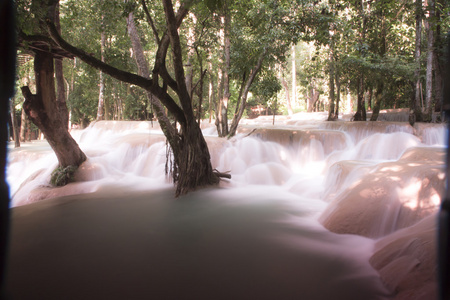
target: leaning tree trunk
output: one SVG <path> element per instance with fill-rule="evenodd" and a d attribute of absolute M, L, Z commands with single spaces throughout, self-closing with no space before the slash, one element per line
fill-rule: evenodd
<path fill-rule="evenodd" d="M 240 120 L 241 119 L 245 109 L 248 95 L 250 88 L 262 66 L 262 64 L 267 52 L 265 48 L 259 58 L 256 65 L 251 71 L 249 77 L 248 77 L 243 90 L 242 95 L 239 100 L 237 105 L 237 109 L 233 118 L 230 128 L 229 135 L 227 136 L 231 137 L 235 135 L 237 130 L 238 125 Z"/>
<path fill-rule="evenodd" d="M 66 120 L 65 116 L 61 112 L 56 100 L 54 74 L 53 58 L 51 54 L 46 52 L 37 51 L 34 60 L 34 65 L 36 81 L 36 94 L 32 94 L 28 86 L 22 87 L 22 92 L 25 98 L 23 108 L 30 119 L 42 132 L 55 153 L 57 157 L 60 167 L 64 168 L 70 166 L 79 167 L 86 159 L 86 157 L 68 131 Z"/>

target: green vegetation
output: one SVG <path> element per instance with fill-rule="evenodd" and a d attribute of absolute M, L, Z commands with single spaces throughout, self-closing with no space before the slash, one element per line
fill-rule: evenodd
<path fill-rule="evenodd" d="M 73 181 L 73 178 L 75 173 L 78 168 L 79 167 L 75 166 L 69 165 L 71 166 L 63 167 L 58 167 L 52 172 L 51 177 L 50 183 L 54 186 L 63 186 Z"/>
<path fill-rule="evenodd" d="M 363 99 L 365 109 L 411 108 L 416 90 L 415 83 L 419 81 L 420 106 L 426 109 L 427 31 L 434 31 L 434 55 L 432 109 L 439 111 L 443 50 L 449 25 L 449 0 L 440 0 L 423 7 L 420 13 L 422 25 L 420 44 L 421 52 L 419 60 L 415 60 L 416 22 L 416 4 L 412 1 L 344 1 L 340 0 L 306 1 L 216 1 L 194 1 L 180 29 L 186 76 L 190 83 L 193 105 L 199 118 L 220 117 L 217 110 L 224 95 L 224 79 L 229 78 L 226 119 L 231 120 L 239 107 L 244 85 L 261 55 L 265 52 L 261 68 L 250 86 L 244 116 L 248 115 L 249 107 L 257 105 L 268 106 L 276 99 L 281 111 L 288 112 L 287 92 L 294 111 L 328 110 L 332 97 L 329 82 L 334 82 L 334 94 L 340 94 L 340 112 L 357 107 L 358 97 Z M 67 0 L 60 3 L 62 37 L 96 57 L 104 56 L 104 61 L 122 70 L 138 73 L 130 41 L 127 35 L 126 15 L 132 11 L 147 60 L 152 62 L 157 50 L 154 32 L 163 32 L 165 25 L 162 3 L 151 3 L 147 1 L 117 1 Z M 96 119 L 98 106 L 100 77 L 98 71 L 78 59 L 74 60 L 64 59 L 64 69 L 71 122 L 83 126 Z M 151 117 L 152 108 L 143 90 L 132 84 L 120 82 L 105 75 L 104 90 L 104 118 L 114 120 L 143 120 Z M 23 10 L 19 9 L 18 17 L 24 31 L 32 32 L 35 25 Z M 230 64 L 226 66 L 224 38 L 228 31 Z M 46 1 L 23 1 L 17 1 L 19 7 Z M 101 48 L 101 33 L 106 35 L 105 48 Z M 282 89 L 281 78 L 285 78 L 289 90 Z M 330 81 L 332 64 L 335 79 Z M 19 71 L 23 79 L 27 76 L 26 71 Z M 230 20 L 225 29 L 225 17 Z M 290 46 L 296 44 L 294 54 Z M 26 79 L 33 82 L 31 74 Z M 320 96 L 315 100 L 314 92 Z M 434 16 L 428 17 L 433 9 Z M 296 78 L 294 86 L 293 74 Z"/>
<path fill-rule="evenodd" d="M 206 117 L 214 120 L 220 137 L 233 137 L 242 116 L 254 116 L 253 106 L 268 113 L 307 111 L 328 111 L 329 120 L 336 120 L 341 112 L 354 113 L 353 121 L 367 120 L 366 110 L 373 110 L 371 121 L 376 121 L 380 108 L 411 108 L 410 122 L 435 120 L 441 106 L 444 47 L 450 24 L 448 0 L 428 0 L 425 7 L 421 1 L 369 0 L 354 1 L 334 0 L 311 1 L 265 0 L 239 1 L 235 0 L 175 1 L 61 0 L 17 0 L 19 54 L 26 62 L 19 64 L 20 85 L 27 100 L 23 106 L 27 114 L 51 142 L 61 166 L 80 165 L 86 158 L 73 140 L 70 146 L 64 141 L 71 140 L 65 127 L 67 120 L 82 127 L 95 120 L 145 120 L 156 117 L 174 154 L 173 180 L 178 183 L 176 194 L 184 193 L 192 189 L 217 183 L 222 174 L 211 169 L 209 153 L 198 123 Z M 34 75 L 27 60 L 34 57 Z M 18 98 L 12 107 L 22 107 Z M 53 84 L 53 60 L 55 80 Z"/>

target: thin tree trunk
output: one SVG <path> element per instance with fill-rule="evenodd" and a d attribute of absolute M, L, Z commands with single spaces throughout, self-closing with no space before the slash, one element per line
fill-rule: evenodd
<path fill-rule="evenodd" d="M 333 37 L 331 37 L 330 41 L 330 45 L 329 66 L 329 104 L 330 102 L 328 116 L 328 121 L 332 121 L 336 119 L 335 112 L 335 89 L 334 82 L 335 76 L 334 55 L 334 46 Z"/>
<path fill-rule="evenodd" d="M 146 78 L 150 78 L 150 74 L 147 61 L 141 44 L 139 34 L 134 21 L 134 17 L 133 13 L 129 13 L 127 18 L 127 22 L 128 34 L 132 43 L 133 50 L 135 59 L 140 75 Z M 151 93 L 150 91 L 146 91 L 148 100 L 152 106 L 156 113 L 157 118 L 161 128 L 165 135 L 169 137 L 169 142 L 173 139 L 176 134 L 175 130 L 172 125 L 166 114 L 163 106 L 156 96 Z M 174 146 L 171 142 L 171 146 Z"/>
<path fill-rule="evenodd" d="M 295 104 L 297 100 L 297 93 L 296 74 L 296 56 L 295 45 L 293 45 L 292 48 L 292 75 L 291 73 L 292 79 L 292 100 L 293 100 Z M 292 102 L 288 101 L 288 109 L 289 115 L 293 115 L 292 110 L 291 103 Z"/>
<path fill-rule="evenodd" d="M 426 80 L 426 93 L 424 114 L 427 121 L 431 121 L 431 117 L 433 101 L 433 82 L 434 48 L 434 42 L 435 38 L 434 33 L 434 22 L 435 0 L 428 0 L 429 15 L 427 19 L 427 57 Z"/>
<path fill-rule="evenodd" d="M 15 147 L 16 148 L 20 147 L 20 137 L 19 128 L 16 115 L 15 106 L 15 98 L 13 97 L 10 102 L 10 109 L 11 119 L 13 130 L 13 136 Z"/>
<path fill-rule="evenodd" d="M 253 82 L 256 77 L 262 66 L 262 64 L 266 54 L 265 48 L 263 52 L 260 56 L 255 66 L 251 71 L 244 88 L 242 94 L 239 105 L 239 111 L 236 112 L 233 118 L 230 128 L 229 137 L 234 136 L 236 133 L 237 128 L 240 120 L 244 112 L 248 95 L 248 93 Z"/>
<path fill-rule="evenodd" d="M 231 15 L 227 10 L 225 14 L 224 27 L 224 60 L 225 66 L 224 64 L 223 83 L 223 96 L 221 100 L 221 126 L 222 130 L 221 135 L 223 137 L 227 136 L 229 132 L 228 125 L 228 119 L 227 115 L 228 111 L 228 104 L 230 96 L 230 82 L 229 73 L 231 61 L 230 58 L 230 51 L 231 47 L 230 36 Z"/>
<path fill-rule="evenodd" d="M 280 76 L 280 79 L 281 83 L 285 90 L 285 94 L 288 110 L 288 114 L 291 115 L 293 114 L 291 105 L 291 101 L 290 97 L 289 88 L 287 83 L 284 77 Z"/>
<path fill-rule="evenodd" d="M 105 99 L 104 101 L 105 95 L 104 96 L 105 88 L 105 80 L 104 75 L 102 71 L 100 71 L 99 74 L 99 94 L 98 101 L 97 116 L 96 121 L 100 121 L 104 119 L 104 105 Z M 104 56 L 106 45 L 106 34 L 104 29 L 102 29 L 101 36 L 101 61 L 105 63 L 105 56 Z M 102 22 L 103 24 L 103 19 Z"/>
<path fill-rule="evenodd" d="M 24 109 L 22 109 L 21 116 L 20 136 L 20 140 L 21 142 L 25 142 L 26 140 L 27 124 L 28 122 L 27 116 Z"/>
<path fill-rule="evenodd" d="M 339 73 L 339 68 L 336 69 L 335 77 L 335 81 L 337 93 L 336 103 L 335 116 L 337 120 L 339 118 L 340 104 L 340 91 L 341 87 Z"/>
<path fill-rule="evenodd" d="M 216 102 L 215 99 L 214 80 L 212 69 L 212 64 L 213 63 L 209 62 L 209 123 L 212 123 L 212 112 L 213 106 Z"/>
<path fill-rule="evenodd" d="M 364 75 L 362 70 L 360 70 L 359 73 L 357 93 L 357 110 L 353 118 L 354 121 L 366 121 L 366 113 L 364 99 L 365 86 L 364 81 Z M 359 34 L 359 43 L 361 50 L 359 51 L 361 56 L 365 54 L 362 51 L 362 47 L 365 41 L 367 17 L 366 16 L 364 6 L 364 1 L 361 1 L 360 11 L 359 13 L 360 15 L 359 22 L 362 22 L 362 27 L 360 23 L 361 32 Z"/>

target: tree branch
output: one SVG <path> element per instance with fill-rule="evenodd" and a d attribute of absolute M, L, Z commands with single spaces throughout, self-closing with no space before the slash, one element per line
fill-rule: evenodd
<path fill-rule="evenodd" d="M 86 63 L 99 70 L 120 81 L 136 85 L 146 90 L 151 92 L 160 99 L 163 104 L 174 116 L 179 122 L 183 122 L 185 119 L 183 111 L 169 95 L 161 88 L 151 79 L 145 78 L 141 76 L 118 69 L 90 55 L 84 51 L 78 48 L 73 46 L 67 42 L 59 35 L 53 22 L 47 19 L 47 25 L 50 35 L 57 45 L 66 51 L 78 57 Z"/>
<path fill-rule="evenodd" d="M 54 23 L 48 19 L 46 21 L 49 32 L 52 38 L 60 47 L 78 57 L 86 63 L 97 69 L 98 69 L 114 78 L 118 79 L 118 80 L 139 86 L 147 90 L 152 84 L 152 80 L 143 77 L 135 74 L 118 69 L 110 65 L 105 63 L 82 50 L 73 46 L 64 40 L 58 33 Z"/>
<path fill-rule="evenodd" d="M 160 40 L 159 35 L 157 31 L 156 27 L 151 16 L 147 7 L 146 2 L 145 0 L 141 0 L 142 5 L 147 18 L 147 20 L 151 27 L 154 35 L 155 40 L 158 46 L 160 44 Z"/>

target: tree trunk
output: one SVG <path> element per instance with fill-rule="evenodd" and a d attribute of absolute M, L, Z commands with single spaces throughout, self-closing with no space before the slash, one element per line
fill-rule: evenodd
<path fill-rule="evenodd" d="M 209 97 L 208 95 L 209 103 L 209 123 L 212 123 L 212 110 L 213 106 L 216 102 L 215 99 L 214 80 L 212 69 L 212 64 L 213 63 L 209 62 Z"/>
<path fill-rule="evenodd" d="M 281 83 L 285 90 L 285 94 L 287 104 L 288 112 L 289 115 L 292 115 L 293 113 L 292 109 L 290 96 L 289 89 L 288 85 L 286 81 L 282 76 L 281 74 L 280 79 Z"/>
<path fill-rule="evenodd" d="M 336 92 L 337 96 L 336 101 L 335 118 L 337 119 L 339 118 L 340 104 L 340 98 L 341 90 L 340 92 L 341 87 L 339 73 L 339 68 L 337 68 L 335 74 L 335 81 L 337 93 Z"/>
<path fill-rule="evenodd" d="M 226 10 L 224 18 L 224 63 L 222 79 L 223 81 L 223 90 L 222 97 L 220 100 L 220 130 L 219 136 L 223 137 L 227 136 L 229 132 L 228 125 L 228 119 L 227 115 L 228 111 L 228 105 L 230 94 L 230 80 L 229 76 L 230 64 L 230 50 L 231 46 L 230 37 L 230 27 L 231 17 L 228 11 Z"/>
<path fill-rule="evenodd" d="M 421 46 L 422 24 L 422 0 L 415 0 L 415 9 L 416 7 L 415 16 L 415 58 L 416 68 L 414 74 L 416 79 L 415 88 L 415 95 L 414 100 L 411 104 L 412 115 L 410 115 L 411 122 L 413 125 L 415 121 L 421 121 L 422 117 L 421 116 L 422 111 L 421 106 L 421 83 L 420 74 L 421 64 L 420 60 L 421 54 Z"/>
<path fill-rule="evenodd" d="M 370 121 L 377 121 L 378 118 L 381 105 L 382 97 L 384 86 L 384 85 L 381 81 L 378 85 L 375 95 L 375 101 L 372 114 Z"/>
<path fill-rule="evenodd" d="M 362 70 L 360 70 L 359 73 L 357 93 L 357 110 L 353 118 L 354 121 L 366 121 L 366 113 L 364 99 L 364 94 L 365 90 L 364 85 L 364 75 Z M 360 48 L 359 53 L 361 56 L 365 56 L 364 51 L 363 53 L 362 47 L 365 42 L 366 31 L 366 27 L 367 19 L 364 8 L 364 1 L 361 1 L 360 11 L 359 13 L 360 15 L 359 22 L 362 22 L 362 27 L 360 23 L 361 32 L 359 34 L 359 44 Z"/>
<path fill-rule="evenodd" d="M 436 22 L 435 41 L 436 49 L 435 47 L 434 66 L 435 90 L 435 107 L 434 112 L 442 112 L 443 90 L 443 75 L 442 71 L 443 69 L 440 62 L 443 53 L 443 49 L 442 44 L 443 42 L 441 38 L 441 19 L 440 10 L 436 8 L 435 14 Z M 439 1 L 438 4 L 442 4 Z"/>
<path fill-rule="evenodd" d="M 131 41 L 135 59 L 138 69 L 140 75 L 146 78 L 150 78 L 150 74 L 147 61 L 141 44 L 139 34 L 134 21 L 134 13 L 129 13 L 127 20 L 127 30 Z M 158 121 L 163 132 L 169 140 L 173 141 L 173 137 L 177 134 L 166 114 L 163 106 L 156 96 L 151 92 L 147 90 L 147 97 L 150 103 L 155 111 Z"/>
<path fill-rule="evenodd" d="M 335 109 L 335 88 L 334 83 L 335 79 L 334 56 L 334 48 L 332 36 L 330 42 L 329 71 L 329 103 L 328 121 L 332 121 L 336 120 Z"/>
<path fill-rule="evenodd" d="M 104 75 L 102 71 L 100 71 L 99 74 L 99 94 L 98 101 L 97 116 L 95 120 L 100 121 L 104 119 L 104 100 L 105 80 Z M 101 61 L 104 62 L 105 60 L 104 54 L 106 46 L 106 35 L 104 29 L 102 29 L 101 36 Z"/>
<path fill-rule="evenodd" d="M 292 45 L 292 75 L 291 73 L 292 79 L 292 100 L 293 100 L 295 104 L 297 100 L 297 93 L 296 74 L 296 56 L 295 45 Z M 288 100 L 288 109 L 289 115 L 292 115 L 291 101 Z"/>
<path fill-rule="evenodd" d="M 15 100 L 13 96 L 10 101 L 10 107 L 11 119 L 13 130 L 13 137 L 15 145 L 15 149 L 16 148 L 20 147 L 20 137 L 19 128 L 16 115 L 15 106 Z"/>
<path fill-rule="evenodd" d="M 184 116 L 184 120 L 180 120 L 181 128 L 181 134 L 179 137 L 178 147 L 172 147 L 178 171 L 178 174 L 174 174 L 177 181 L 176 196 L 186 193 L 199 187 L 214 185 L 219 182 L 219 175 L 214 172 L 211 165 L 209 150 L 198 123 L 196 122 L 192 106 L 192 102 L 185 84 L 185 79 L 180 41 L 178 33 L 178 28 L 171 0 L 163 0 L 167 26 L 167 30 L 170 40 L 175 77 L 178 87 L 177 92 Z"/>
<path fill-rule="evenodd" d="M 64 79 L 63 68 L 63 62 L 62 58 L 60 59 L 55 59 L 55 73 L 57 93 L 57 97 L 56 99 L 59 111 L 64 122 L 67 129 L 69 125 L 69 113 L 67 108 L 66 99 L 65 83 Z M 55 23 L 58 32 L 61 32 L 60 26 L 59 13 L 59 2 L 56 6 Z"/>
<path fill-rule="evenodd" d="M 434 33 L 434 22 L 435 0 L 428 0 L 429 15 L 427 19 L 427 57 L 426 80 L 426 93 L 424 115 L 426 121 L 431 121 L 431 117 L 433 101 L 433 80 L 434 42 L 435 38 Z"/>
<path fill-rule="evenodd" d="M 22 88 L 22 92 L 25 98 L 25 101 L 23 106 L 26 113 L 30 119 L 43 133 L 48 142 L 56 154 L 60 167 L 79 166 L 86 160 L 86 156 L 81 150 L 78 145 L 69 133 L 67 128 L 66 117 L 61 113 L 60 108 L 56 101 L 54 74 L 53 58 L 51 54 L 46 52 L 37 51 L 34 59 L 34 63 L 36 82 L 36 94 L 33 95 L 27 85 Z"/>
<path fill-rule="evenodd" d="M 366 113 L 364 99 L 364 79 L 362 74 L 360 74 L 357 95 L 357 110 L 353 118 L 354 121 L 366 121 Z"/>
<path fill-rule="evenodd" d="M 262 54 L 260 56 L 257 63 L 253 69 L 252 69 L 248 78 L 247 79 L 244 89 L 242 93 L 242 97 L 240 97 L 238 104 L 239 109 L 235 114 L 232 121 L 230 128 L 229 137 L 231 137 L 235 135 L 240 120 L 244 112 L 246 104 L 248 93 L 253 82 L 256 77 L 262 66 L 262 63 L 264 59 L 266 54 L 266 50 L 264 50 Z"/>
<path fill-rule="evenodd" d="M 21 142 L 25 142 L 26 140 L 27 124 L 28 122 L 27 116 L 24 109 L 22 109 L 21 116 L 20 136 L 20 140 Z"/>

